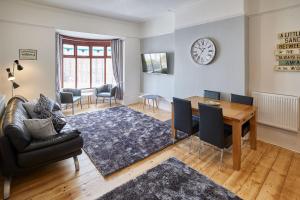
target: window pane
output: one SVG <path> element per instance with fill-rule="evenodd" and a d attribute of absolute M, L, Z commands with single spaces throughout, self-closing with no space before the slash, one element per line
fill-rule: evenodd
<path fill-rule="evenodd" d="M 93 56 L 104 56 L 104 47 L 93 47 Z"/>
<path fill-rule="evenodd" d="M 89 56 L 89 46 L 77 46 L 77 55 L 80 56 Z"/>
<path fill-rule="evenodd" d="M 88 58 L 78 58 L 77 61 L 77 88 L 90 88 L 90 59 Z"/>
<path fill-rule="evenodd" d="M 113 73 L 112 62 L 111 58 L 107 58 L 109 59 L 106 59 L 106 83 L 109 84 L 116 84 Z"/>
<path fill-rule="evenodd" d="M 63 54 L 66 55 L 74 55 L 74 45 L 67 44 L 63 44 Z"/>
<path fill-rule="evenodd" d="M 63 87 L 66 88 L 75 88 L 75 58 L 64 58 L 63 61 Z"/>
<path fill-rule="evenodd" d="M 111 52 L 111 47 L 109 47 L 111 46 L 107 47 L 107 56 L 111 56 L 112 55 Z"/>
<path fill-rule="evenodd" d="M 92 87 L 98 87 L 104 84 L 104 58 L 96 58 L 92 59 Z"/>

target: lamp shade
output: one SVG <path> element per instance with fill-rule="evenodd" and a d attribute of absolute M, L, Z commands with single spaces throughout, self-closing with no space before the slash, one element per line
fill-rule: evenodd
<path fill-rule="evenodd" d="M 15 78 L 11 72 L 8 72 L 8 80 L 10 81 L 15 80 Z"/>
<path fill-rule="evenodd" d="M 20 87 L 20 85 L 13 81 L 12 80 L 12 85 L 15 90 L 17 88 Z"/>
<path fill-rule="evenodd" d="M 17 66 L 17 70 L 19 71 L 23 70 L 23 66 L 21 65 L 20 64 L 18 60 L 15 60 L 14 62 Z"/>

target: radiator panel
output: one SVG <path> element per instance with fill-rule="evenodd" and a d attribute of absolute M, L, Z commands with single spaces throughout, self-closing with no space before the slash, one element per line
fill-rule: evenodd
<path fill-rule="evenodd" d="M 254 97 L 254 104 L 257 108 L 257 122 L 268 125 L 287 130 L 297 132 L 299 131 L 299 97 L 295 96 L 284 95 L 267 93 L 259 92 L 252 92 L 252 96 Z"/>

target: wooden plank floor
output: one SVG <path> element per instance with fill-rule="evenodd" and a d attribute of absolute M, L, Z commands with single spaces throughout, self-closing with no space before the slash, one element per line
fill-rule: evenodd
<path fill-rule="evenodd" d="M 190 143 L 190 139 L 186 139 L 128 167 L 113 174 L 105 178 L 98 172 L 85 153 L 79 156 L 80 167 L 80 171 L 76 173 L 74 166 L 73 159 L 70 159 L 56 163 L 40 169 L 26 176 L 13 178 L 11 199 L 41 199 L 45 200 L 74 199 L 94 199 L 122 184 L 136 177 L 170 157 L 175 157 L 201 173 L 211 178 L 212 180 L 237 194 L 244 199 L 260 199 L 264 200 L 273 199 L 300 199 L 300 154 L 269 144 L 259 141 L 257 151 L 252 151 L 247 143 L 243 146 L 242 153 L 242 167 L 240 171 L 236 171 L 232 170 L 232 162 L 230 152 L 226 152 L 224 156 L 224 163 L 219 170 L 219 152 L 208 146 L 204 148 L 200 155 L 198 154 L 199 138 L 193 137 L 192 152 L 189 151 Z M 164 121 L 170 118 L 170 113 L 165 111 L 157 110 L 154 112 L 149 108 L 143 109 L 141 104 L 136 104 L 129 107 Z M 97 110 L 106 108 L 109 104 L 101 104 L 97 106 L 92 105 L 88 108 L 84 107 L 82 111 L 77 108 L 75 113 Z M 70 109 L 65 112 L 70 114 Z"/>

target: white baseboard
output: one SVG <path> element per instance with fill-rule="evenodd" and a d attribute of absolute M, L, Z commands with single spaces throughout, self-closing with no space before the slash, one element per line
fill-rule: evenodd
<path fill-rule="evenodd" d="M 267 143 L 269 143 L 300 153 L 300 134 L 280 129 L 258 124 L 257 129 L 257 135 L 258 139 Z"/>

